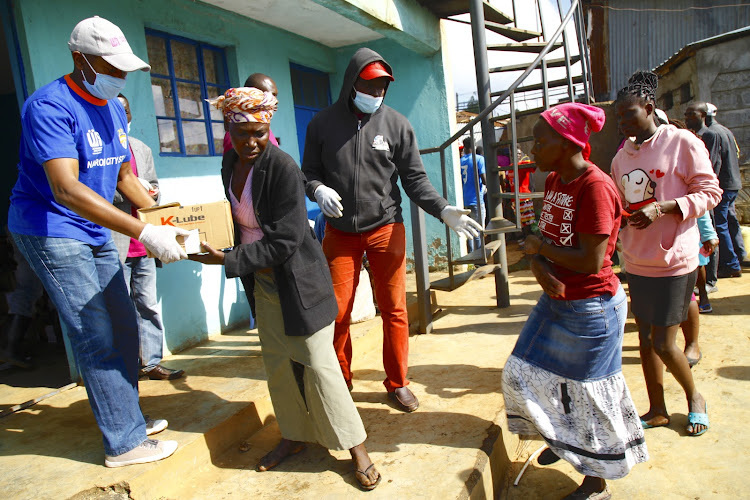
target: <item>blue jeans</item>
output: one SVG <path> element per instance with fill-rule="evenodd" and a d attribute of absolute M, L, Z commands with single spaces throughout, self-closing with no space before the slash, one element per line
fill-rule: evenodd
<path fill-rule="evenodd" d="M 468 252 L 471 252 L 476 249 L 481 248 L 481 241 L 482 235 L 472 239 L 467 239 Z M 465 208 L 471 210 L 470 217 L 481 225 L 482 225 L 482 217 L 480 217 L 478 205 L 471 205 Z M 484 207 L 482 207 L 482 215 L 484 215 Z"/>
<path fill-rule="evenodd" d="M 111 239 L 103 246 L 93 246 L 73 239 L 12 234 L 17 246 L 41 281 L 58 311 L 61 321 L 65 323 L 71 347 L 86 388 L 95 419 L 103 435 L 105 453 L 110 456 L 122 454 L 136 447 L 146 439 L 146 425 L 139 406 L 137 381 L 138 369 L 138 342 L 135 312 L 126 287 L 116 247 Z"/>
<path fill-rule="evenodd" d="M 741 241 L 740 225 L 735 212 L 735 202 L 738 192 L 725 190 L 719 203 L 714 209 L 715 225 L 719 240 L 719 269 L 727 269 L 735 271 L 740 269 L 740 260 L 743 256 L 744 250 L 744 246 L 741 242 L 737 243 L 735 237 L 738 234 Z"/>
<path fill-rule="evenodd" d="M 517 341 L 513 355 L 557 375 L 579 381 L 603 379 L 621 371 L 621 353 L 627 310 L 627 298 L 621 285 L 614 297 L 607 294 L 592 298 L 567 301 L 553 299 L 544 292 L 532 311 Z"/>
<path fill-rule="evenodd" d="M 140 350 L 140 365 L 146 371 L 153 369 L 161 362 L 163 355 L 163 342 L 164 336 L 163 325 L 158 307 L 158 302 L 156 292 L 156 270 L 155 259 L 144 257 L 127 258 L 123 267 L 124 280 L 134 304 L 136 312 Z"/>

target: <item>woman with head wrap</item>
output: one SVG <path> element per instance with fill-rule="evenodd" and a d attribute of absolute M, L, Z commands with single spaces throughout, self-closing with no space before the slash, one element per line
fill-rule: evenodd
<path fill-rule="evenodd" d="M 306 442 L 315 442 L 330 449 L 349 450 L 354 461 L 357 479 L 363 489 L 374 489 L 381 479 L 364 446 L 366 432 L 341 373 L 333 347 L 333 323 L 338 311 L 326 259 L 307 221 L 302 172 L 290 156 L 268 142 L 271 118 L 277 107 L 277 99 L 269 92 L 244 87 L 229 89 L 224 95 L 208 101 L 222 111 L 228 122 L 233 149 L 224 154 L 221 171 L 226 194 L 231 203 L 237 238 L 235 247 L 226 254 L 203 244 L 206 254 L 190 256 L 192 260 L 208 264 L 224 264 L 227 278 L 241 277 L 257 322 L 269 391 L 282 436 L 280 444 L 260 460 L 256 470 L 265 471 L 277 465 L 286 458 L 303 450 Z"/>
<path fill-rule="evenodd" d="M 679 325 L 686 320 L 697 273 L 699 236 L 695 219 L 717 204 L 722 194 L 703 142 L 687 130 L 681 130 L 670 124 L 657 125 L 654 119 L 657 76 L 649 72 L 637 72 L 630 78 L 628 86 L 619 91 L 616 103 L 616 113 L 621 131 L 629 138 L 612 162 L 612 175 L 624 204 L 627 223 L 621 233 L 632 307 L 639 331 L 641 361 L 651 409 L 640 418 L 645 428 L 669 425 L 670 421 L 663 390 L 663 376 L 665 364 L 684 390 L 688 405 L 687 433 L 693 437 L 707 432 L 709 425 L 706 401 L 695 385 L 686 356 L 677 346 L 675 341 Z"/>
<path fill-rule="evenodd" d="M 641 425 L 621 370 L 621 348 L 627 311 L 626 295 L 611 267 L 621 216 L 621 204 L 613 180 L 583 156 L 591 132 L 601 130 L 606 117 L 601 109 L 583 104 L 560 104 L 542 113 L 533 130 L 534 144 L 532 151 L 537 167 L 548 174 L 539 226 L 542 237 L 527 236 L 524 251 L 531 256 L 531 269 L 544 292 L 529 317 L 503 370 L 503 386 L 509 430 L 522 435 L 541 435 L 549 447 L 539 456 L 539 464 L 546 465 L 563 458 L 586 476 L 580 486 L 566 498 L 606 500 L 611 494 L 605 480 L 624 477 L 634 465 L 648 459 Z"/>

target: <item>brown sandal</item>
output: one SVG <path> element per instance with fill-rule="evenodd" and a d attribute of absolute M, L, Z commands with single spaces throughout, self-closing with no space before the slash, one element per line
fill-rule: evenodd
<path fill-rule="evenodd" d="M 376 469 L 376 471 L 378 474 L 377 480 L 373 483 L 369 485 L 365 485 L 359 478 L 356 474 L 360 474 L 365 478 L 369 480 L 369 478 L 367 474 L 370 469 L 374 467 L 375 463 L 372 463 L 363 471 L 356 469 L 355 473 L 361 489 L 365 491 L 370 491 L 376 488 L 379 484 L 381 482 L 382 476 Z"/>

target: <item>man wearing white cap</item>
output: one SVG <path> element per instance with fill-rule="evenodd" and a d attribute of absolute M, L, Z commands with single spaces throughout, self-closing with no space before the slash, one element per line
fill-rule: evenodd
<path fill-rule="evenodd" d="M 136 70 L 150 71 L 150 66 L 134 54 L 120 29 L 105 19 L 94 17 L 79 22 L 71 34 L 69 44 L 74 64 L 73 72 L 37 90 L 24 104 L 21 115 L 22 127 L 18 180 L 12 192 L 8 227 L 19 249 L 43 283 L 63 322 L 98 425 L 103 434 L 106 467 L 114 467 L 155 461 L 169 456 L 176 450 L 177 442 L 151 440 L 146 436 L 166 429 L 167 421 L 143 418 L 138 399 L 138 338 L 135 312 L 126 287 L 116 248 L 109 233 L 111 229 L 138 239 L 165 263 L 187 258 L 175 238 L 187 232 L 173 227 L 148 225 L 115 208 L 111 203 L 116 188 L 137 208 L 153 206 L 154 202 L 132 172 L 128 145 L 126 114 L 117 97 L 124 86 L 127 73 Z"/>

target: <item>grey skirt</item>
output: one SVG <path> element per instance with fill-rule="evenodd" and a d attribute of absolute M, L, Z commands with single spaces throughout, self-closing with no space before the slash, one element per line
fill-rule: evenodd
<path fill-rule="evenodd" d="M 670 277 L 646 277 L 627 273 L 627 279 L 631 301 L 631 310 L 636 318 L 640 321 L 655 326 L 667 327 L 680 324 L 687 319 L 689 307 L 697 276 L 697 269 L 685 275 Z"/>

